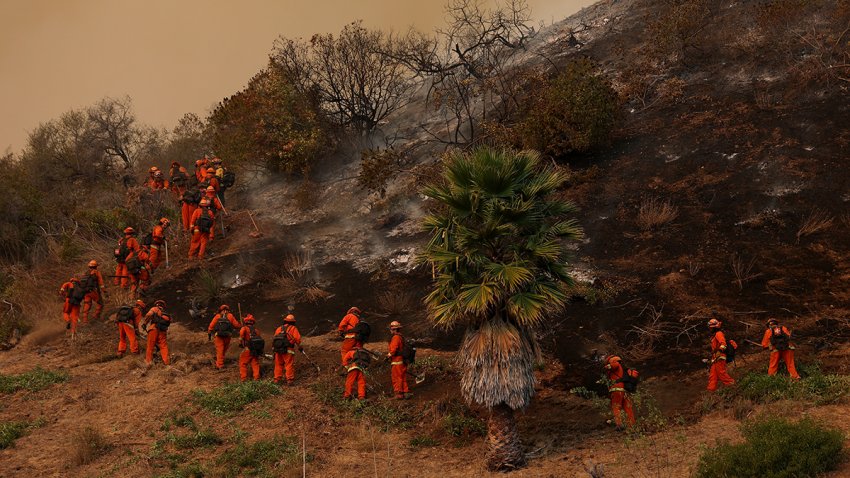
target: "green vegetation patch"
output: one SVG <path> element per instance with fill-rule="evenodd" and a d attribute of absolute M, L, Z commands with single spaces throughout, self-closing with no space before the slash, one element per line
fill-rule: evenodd
<path fill-rule="evenodd" d="M 790 400 L 811 401 L 817 404 L 835 403 L 850 395 L 850 376 L 831 374 L 825 374 L 816 366 L 809 366 L 804 368 L 806 378 L 799 380 L 794 380 L 787 376 L 781 375 L 770 376 L 763 373 L 750 372 L 739 380 L 735 387 L 731 387 L 723 390 L 724 397 L 730 398 L 741 397 L 757 403 L 768 403 L 785 399 Z"/>
<path fill-rule="evenodd" d="M 271 439 L 258 441 L 249 444 L 240 440 L 237 446 L 225 452 L 218 460 L 218 464 L 227 466 L 225 476 L 279 476 L 283 466 L 297 461 L 299 457 L 299 448 L 294 438 L 278 435 Z"/>
<path fill-rule="evenodd" d="M 354 418 L 367 417 L 377 420 L 385 431 L 391 429 L 408 429 L 414 427 L 418 419 L 418 415 L 410 404 L 384 397 L 370 398 L 368 403 L 362 403 L 356 400 L 347 400 L 343 398 L 343 389 L 331 382 L 317 382 L 311 385 L 312 390 L 321 403 L 332 406 L 346 416 Z"/>
<path fill-rule="evenodd" d="M 197 390 L 192 391 L 192 401 L 197 405 L 216 415 L 227 415 L 239 412 L 248 404 L 282 393 L 279 386 L 267 381 L 250 381 L 236 384 L 230 383 L 209 391 Z"/>
<path fill-rule="evenodd" d="M 798 478 L 819 476 L 823 473 L 836 469 L 842 458 L 844 437 L 841 431 L 827 428 L 808 418 L 795 423 L 779 418 L 770 418 L 765 420 L 747 423 L 741 428 L 746 442 L 736 445 L 722 444 L 704 453 L 700 459 L 697 471 L 696 478 Z"/>
<path fill-rule="evenodd" d="M 5 449 L 13 446 L 15 441 L 19 438 L 23 437 L 27 432 L 30 426 L 27 422 L 4 422 L 0 424 L 0 449 Z"/>
<path fill-rule="evenodd" d="M 0 393 L 7 394 L 13 393 L 22 390 L 27 390 L 33 392 L 42 390 L 56 383 L 66 382 L 69 378 L 68 373 L 61 371 L 56 371 L 46 370 L 38 367 L 33 370 L 22 374 L 10 375 L 0 374 Z"/>

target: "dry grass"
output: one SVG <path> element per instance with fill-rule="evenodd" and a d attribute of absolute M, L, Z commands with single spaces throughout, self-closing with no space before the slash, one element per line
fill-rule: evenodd
<path fill-rule="evenodd" d="M 801 239 L 801 238 L 815 234 L 829 229 L 834 224 L 834 217 L 823 210 L 813 209 L 812 211 L 801 224 L 796 235 L 798 245 Z"/>
<path fill-rule="evenodd" d="M 787 278 L 778 278 L 769 280 L 766 285 L 766 290 L 768 294 L 786 297 L 794 297 L 793 288 L 789 279 Z"/>
<path fill-rule="evenodd" d="M 216 300 L 223 299 L 226 294 L 226 289 L 223 279 L 218 275 L 213 273 L 208 270 L 201 270 L 193 279 L 190 289 L 199 302 L 204 304 L 208 304 Z"/>
<path fill-rule="evenodd" d="M 730 260 L 730 266 L 735 277 L 734 283 L 738 284 L 739 290 L 743 290 L 744 284 L 762 275 L 761 273 L 754 273 L 753 269 L 758 257 L 754 256 L 751 260 L 747 261 L 740 255 L 736 253 L 733 253 Z"/>
<path fill-rule="evenodd" d="M 90 427 L 85 427 L 74 432 L 71 437 L 70 442 L 74 444 L 70 449 L 69 461 L 72 466 L 81 466 L 92 462 L 107 452 L 110 447 L 104 435 L 97 429 Z"/>
<path fill-rule="evenodd" d="M 678 215 L 678 208 L 669 201 L 656 198 L 644 198 L 640 205 L 636 222 L 639 227 L 644 231 L 648 231 L 670 222 L 674 220 Z"/>
<path fill-rule="evenodd" d="M 313 303 L 329 299 L 333 295 L 320 287 L 314 277 L 311 251 L 300 251 L 294 253 L 290 253 L 284 256 L 280 269 L 273 277 L 272 282 L 274 286 L 267 294 L 267 298 L 281 298 L 294 301 L 307 301 Z"/>
<path fill-rule="evenodd" d="M 378 294 L 378 303 L 381 310 L 392 316 L 401 316 L 410 315 L 412 310 L 416 305 L 417 300 L 413 293 L 406 291 L 386 291 Z"/>

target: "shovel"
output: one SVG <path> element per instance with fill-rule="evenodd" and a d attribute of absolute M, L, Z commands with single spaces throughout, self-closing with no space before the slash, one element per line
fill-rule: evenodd
<path fill-rule="evenodd" d="M 301 353 L 311 365 L 315 367 L 317 371 L 317 373 L 321 373 L 321 370 L 319 366 L 311 359 L 310 358 L 302 349 Z"/>

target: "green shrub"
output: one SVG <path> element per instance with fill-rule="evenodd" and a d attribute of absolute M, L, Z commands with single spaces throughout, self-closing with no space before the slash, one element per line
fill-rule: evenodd
<path fill-rule="evenodd" d="M 444 416 L 442 422 L 443 429 L 450 435 L 457 437 L 482 436 L 486 433 L 486 426 L 482 420 L 475 416 L 467 414 L 451 412 Z"/>
<path fill-rule="evenodd" d="M 394 177 L 399 171 L 404 158 L 403 154 L 391 148 L 387 149 L 366 149 L 361 152 L 361 163 L 358 181 L 361 187 L 372 192 L 379 192 L 382 198 L 385 194 L 385 187 L 388 181 Z"/>
<path fill-rule="evenodd" d="M 0 449 L 8 448 L 13 446 L 15 441 L 25 435 L 29 425 L 24 422 L 5 422 L 0 424 Z"/>
<path fill-rule="evenodd" d="M 763 373 L 750 372 L 737 382 L 736 387 L 724 389 L 722 393 L 726 398 L 742 397 L 757 403 L 768 403 L 782 399 L 810 401 L 820 404 L 834 403 L 844 398 L 850 394 L 850 376 L 831 374 L 825 374 L 816 366 L 800 367 L 807 377 L 800 380 L 793 380 L 784 375 L 778 375 L 770 376 Z"/>
<path fill-rule="evenodd" d="M 197 431 L 188 435 L 178 435 L 171 433 L 165 439 L 170 442 L 178 449 L 191 449 L 215 446 L 223 443 L 222 438 L 216 434 L 214 430 L 208 428 L 206 429 Z"/>
<path fill-rule="evenodd" d="M 696 475 L 699 478 L 793 478 L 814 477 L 835 469 L 842 458 L 844 437 L 842 431 L 826 428 L 807 418 L 795 424 L 780 418 L 770 418 L 765 420 L 745 424 L 741 429 L 746 442 L 736 445 L 722 444 L 704 453 L 700 459 Z"/>
<path fill-rule="evenodd" d="M 414 426 L 417 418 L 411 407 L 407 404 L 387 398 L 370 398 L 369 404 L 365 405 L 357 400 L 344 400 L 342 388 L 331 382 L 326 381 L 312 384 L 311 389 L 321 403 L 331 406 L 349 417 L 368 417 L 377 420 L 385 431 L 392 428 L 401 429 L 407 429 Z"/>
<path fill-rule="evenodd" d="M 194 431 L 198 430 L 197 426 L 193 417 L 186 412 L 174 410 L 169 415 L 164 422 L 161 428 L 162 431 L 170 431 L 172 427 L 186 428 Z"/>
<path fill-rule="evenodd" d="M 34 392 L 42 390 L 53 384 L 67 381 L 70 378 L 66 372 L 46 370 L 38 367 L 31 371 L 15 375 L 6 375 L 0 374 L 0 393 L 9 394 L 23 389 Z"/>
<path fill-rule="evenodd" d="M 168 473 L 161 475 L 157 475 L 157 478 L 202 478 L 213 475 L 209 474 L 205 468 L 199 464 L 194 462 L 187 465 L 172 470 Z"/>
<path fill-rule="evenodd" d="M 280 387 L 271 382 L 265 381 L 249 381 L 244 383 L 234 384 L 226 384 L 210 391 L 196 390 L 192 391 L 192 399 L 194 403 L 216 415 L 227 415 L 240 412 L 246 405 L 281 393 Z"/>
<path fill-rule="evenodd" d="M 263 440 L 248 444 L 240 440 L 237 446 L 225 452 L 218 460 L 218 464 L 227 466 L 226 476 L 279 476 L 280 472 L 273 474 L 272 469 L 281 464 L 292 463 L 296 461 L 299 456 L 299 447 L 293 438 L 279 435 L 269 440 Z"/>
<path fill-rule="evenodd" d="M 618 98 L 609 81 L 590 60 L 584 59 L 570 63 L 531 103 L 527 115 L 518 126 L 519 138 L 524 147 L 533 149 L 558 157 L 573 152 L 585 152 L 607 143 L 614 126 L 619 106 Z"/>
<path fill-rule="evenodd" d="M 422 448 L 435 447 L 440 445 L 439 441 L 431 437 L 427 436 L 416 436 L 409 441 L 409 446 L 412 448 Z"/>

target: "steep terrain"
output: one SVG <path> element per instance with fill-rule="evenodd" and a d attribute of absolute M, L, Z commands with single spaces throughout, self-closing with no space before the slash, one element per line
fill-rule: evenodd
<path fill-rule="evenodd" d="M 517 476 L 586 476 L 593 465 L 604 465 L 606 476 L 689 476 L 702 448 L 721 438 L 740 439 L 735 426 L 740 419 L 766 412 L 762 404 L 740 409 L 704 397 L 705 322 L 711 309 L 722 313 L 735 337 L 759 341 L 767 317 L 778 317 L 794 331 L 801 363 L 821 362 L 826 372 L 846 373 L 850 286 L 850 198 L 844 154 L 850 141 L 847 81 L 818 78 L 806 83 L 799 74 L 800 62 L 820 52 L 806 50 L 787 57 L 763 46 L 765 31 L 743 4 L 717 5 L 682 48 L 659 59 L 645 54 L 664 42 L 652 20 L 670 13 L 666 2 L 633 0 L 598 4 L 538 33 L 518 64 L 559 66 L 584 55 L 598 62 L 624 98 L 623 117 L 609 148 L 558 160 L 572 175 L 563 195 L 581 207 L 578 218 L 587 236 L 574 252 L 577 284 L 571 305 L 540 337 L 548 357 L 538 373 L 538 396 L 518 421 L 531 464 Z M 164 298 L 179 319 L 170 335 L 175 364 L 146 371 L 136 356 L 114 361 L 114 323 L 92 324 L 83 329 L 81 340 L 70 344 L 54 318 L 61 305 L 47 297 L 38 304 L 50 317 L 0 358 L 2 374 L 24 373 L 36 366 L 67 371 L 69 380 L 37 392 L 20 391 L 6 395 L 0 408 L 0 421 L 41 422 L 0 455 L 2 476 L 174 476 L 301 475 L 304 465 L 309 476 L 488 476 L 482 467 L 484 410 L 469 409 L 460 399 L 452 356 L 461 332 L 433 330 L 419 301 L 432 277 L 415 259 L 427 237 L 419 228 L 427 205 L 417 191 L 447 145 L 429 142 L 420 127 L 441 121 L 428 105 L 412 104 L 389 122 L 405 137 L 413 158 L 387 186 L 385 195 L 367 193 L 358 186 L 358 153 L 339 154 L 317 170 L 306 198 L 300 184 L 267 177 L 244 178 L 233 198 L 226 239 L 213 241 L 204 281 L 199 279 L 201 268 L 184 260 L 185 244 L 175 240 L 174 266 L 158 273 L 150 298 Z M 233 347 L 226 372 L 215 373 L 209 363 L 212 351 L 205 332 L 211 305 L 225 301 L 255 315 L 268 337 L 289 305 L 295 308 L 307 351 L 322 369 L 317 372 L 300 356 L 297 385 L 220 416 L 198 402 L 196 390 L 215 391 L 238 378 Z M 334 325 L 352 304 L 365 310 L 375 329 L 375 351 L 385 351 L 386 323 L 398 318 L 419 344 L 420 369 L 427 375 L 412 401 L 391 402 L 387 367 L 378 363 L 369 378 L 371 402 L 364 410 L 342 402 Z M 597 390 L 598 354 L 617 351 L 643 372 L 642 435 L 627 440 L 607 426 L 604 405 L 569 391 L 577 387 Z M 819 405 L 787 401 L 778 406 L 792 417 L 804 411 L 849 431 L 846 404 Z M 75 458 L 80 429 L 92 427 L 108 446 L 92 453 L 90 464 Z M 256 453 L 256 466 L 227 454 L 251 455 L 249 444 L 265 440 L 288 443 L 282 453 Z M 766 356 L 745 345 L 743 362 L 732 375 L 766 368 Z M 850 473 L 847 464 L 832 477 Z M 124 297 L 112 297 L 112 310 Z"/>

